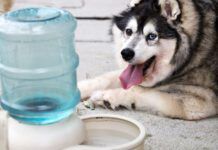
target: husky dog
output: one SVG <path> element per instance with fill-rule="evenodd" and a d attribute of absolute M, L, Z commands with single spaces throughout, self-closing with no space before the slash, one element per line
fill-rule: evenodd
<path fill-rule="evenodd" d="M 129 7 L 120 14 L 113 18 L 113 31 L 116 50 L 116 57 L 121 70 L 116 71 L 105 74 L 96 78 L 80 82 L 79 87 L 81 91 L 82 99 L 89 99 L 97 106 L 101 106 L 115 110 L 122 108 L 145 111 L 151 111 L 159 115 L 188 120 L 197 120 L 217 115 L 218 113 L 218 18 L 218 1 L 214 0 L 132 0 Z"/>
<path fill-rule="evenodd" d="M 9 11 L 12 6 L 14 0 L 0 0 L 0 14 L 5 13 L 3 12 Z"/>

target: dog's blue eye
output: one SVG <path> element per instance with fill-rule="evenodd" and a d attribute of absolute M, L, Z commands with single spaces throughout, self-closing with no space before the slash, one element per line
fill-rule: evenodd
<path fill-rule="evenodd" d="M 147 35 L 146 40 L 148 41 L 152 41 L 156 39 L 157 37 L 157 35 L 153 33 L 151 33 Z"/>

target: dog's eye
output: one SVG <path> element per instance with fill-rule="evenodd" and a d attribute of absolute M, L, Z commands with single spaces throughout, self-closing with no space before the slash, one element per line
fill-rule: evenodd
<path fill-rule="evenodd" d="M 147 35 L 146 40 L 148 41 L 152 41 L 156 39 L 158 37 L 157 34 L 151 33 Z"/>
<path fill-rule="evenodd" d="M 126 29 L 125 31 L 127 36 L 131 36 L 133 33 L 134 32 L 130 29 Z"/>

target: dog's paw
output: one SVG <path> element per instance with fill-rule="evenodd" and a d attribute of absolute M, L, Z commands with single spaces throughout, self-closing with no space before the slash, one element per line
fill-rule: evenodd
<path fill-rule="evenodd" d="M 98 106 L 103 107 L 107 109 L 115 110 L 117 106 L 116 101 L 115 103 L 115 99 L 113 95 L 107 91 L 98 91 L 94 92 L 91 96 L 89 100 L 94 103 L 95 106 Z"/>
<path fill-rule="evenodd" d="M 209 115 L 204 112 L 192 111 L 186 111 L 186 112 L 185 116 L 181 117 L 186 120 L 195 121 L 203 119 L 208 117 Z"/>
<path fill-rule="evenodd" d="M 97 91 L 93 93 L 89 99 L 89 101 L 91 101 L 95 106 L 96 107 L 103 107 L 107 109 L 114 110 L 124 109 L 128 109 L 128 107 L 125 103 L 125 105 L 120 101 L 120 97 L 118 97 L 117 92 L 116 92 L 113 90 L 109 90 L 105 91 Z"/>

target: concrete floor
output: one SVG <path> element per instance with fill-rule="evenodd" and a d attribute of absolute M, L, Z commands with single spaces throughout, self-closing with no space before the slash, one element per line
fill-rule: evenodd
<path fill-rule="evenodd" d="M 81 80 L 88 78 L 94 77 L 103 73 L 116 69 L 116 67 L 113 56 L 113 45 L 110 34 L 109 36 L 110 21 L 108 18 L 117 13 L 127 6 L 128 0 L 62 0 L 61 2 L 57 0 L 17 0 L 13 9 L 15 9 L 26 6 L 33 6 L 37 5 L 61 7 L 70 10 L 78 19 L 78 27 L 76 33 L 76 48 L 80 58 L 80 65 L 78 69 L 78 79 Z M 121 111 L 112 111 L 101 109 L 97 109 L 93 111 L 84 108 L 81 104 L 78 108 L 81 115 L 103 113 L 119 114 L 125 116 L 133 118 L 139 121 L 145 126 L 147 134 L 145 141 L 145 148 L 153 150 L 218 150 L 218 117 L 199 121 L 188 122 L 190 121 L 176 120 L 155 116 L 145 112 Z"/>

